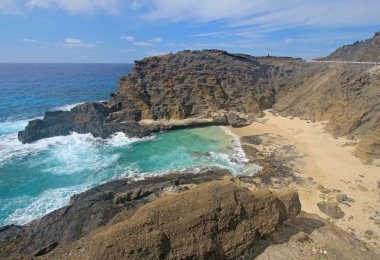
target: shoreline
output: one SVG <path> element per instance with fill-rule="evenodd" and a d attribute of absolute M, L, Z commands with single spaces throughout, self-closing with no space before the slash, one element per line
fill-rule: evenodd
<path fill-rule="evenodd" d="M 292 167 L 295 178 L 286 185 L 295 188 L 299 191 L 302 210 L 317 214 L 325 218 L 329 217 L 320 211 L 317 205 L 320 201 L 335 202 L 337 194 L 344 194 L 351 200 L 338 204 L 344 213 L 344 217 L 340 219 L 330 218 L 335 224 L 360 239 L 376 251 L 380 253 L 380 209 L 379 190 L 377 182 L 380 178 L 380 166 L 365 164 L 352 154 L 356 142 L 342 137 L 336 139 L 330 134 L 325 131 L 323 122 L 313 122 L 295 118 L 276 116 L 265 110 L 265 116 L 256 120 L 253 124 L 240 128 L 227 127 L 240 138 L 242 145 L 253 146 L 260 149 L 259 145 L 253 145 L 246 142 L 247 136 L 254 136 L 258 137 L 268 135 L 278 138 L 277 142 L 282 142 L 283 146 L 295 146 L 297 151 L 301 156 L 288 162 Z M 263 154 L 267 153 L 269 157 L 277 147 L 270 143 L 260 144 Z"/>

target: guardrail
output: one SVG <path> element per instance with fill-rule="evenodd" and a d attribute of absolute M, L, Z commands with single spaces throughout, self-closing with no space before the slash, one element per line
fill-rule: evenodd
<path fill-rule="evenodd" d="M 306 62 L 317 63 L 327 63 L 344 64 L 355 64 L 372 65 L 380 65 L 380 62 L 362 62 L 346 61 L 330 61 L 326 60 L 328 61 L 318 60 L 306 60 Z"/>

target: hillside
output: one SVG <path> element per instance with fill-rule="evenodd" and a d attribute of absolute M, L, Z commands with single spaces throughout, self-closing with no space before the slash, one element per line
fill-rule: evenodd
<path fill-rule="evenodd" d="M 321 58 L 318 60 L 344 61 L 349 61 L 372 62 L 380 62 L 380 31 L 374 34 L 373 38 L 363 41 L 357 41 L 352 44 L 343 46 L 338 49 L 328 56 L 324 58 Z"/>

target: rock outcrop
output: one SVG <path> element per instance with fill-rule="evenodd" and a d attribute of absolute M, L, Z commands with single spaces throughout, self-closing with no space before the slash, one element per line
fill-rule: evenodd
<path fill-rule="evenodd" d="M 109 107 L 107 103 L 103 103 L 89 102 L 75 107 L 70 111 L 64 111 L 46 112 L 43 120 L 39 119 L 33 120 L 29 122 L 26 128 L 18 133 L 18 139 L 23 143 L 29 143 L 44 138 L 62 135 L 68 135 L 72 132 L 83 133 L 91 133 L 96 137 L 100 137 L 105 138 L 116 132 L 123 132 L 133 136 L 143 136 L 147 134 L 148 130 L 143 128 L 134 121 L 127 122 L 119 124 L 107 119 L 112 112 L 117 110 L 117 107 Z"/>
<path fill-rule="evenodd" d="M 231 54 L 224 51 L 212 50 L 184 51 L 178 53 L 146 58 L 136 62 L 131 74 L 122 78 L 108 102 L 100 104 L 91 103 L 79 106 L 68 112 L 59 112 L 47 113 L 44 119 L 31 121 L 24 131 L 19 132 L 19 140 L 25 143 L 56 135 L 69 134 L 72 130 L 81 133 L 89 132 L 101 137 L 106 137 L 115 132 L 121 131 L 130 136 L 142 136 L 154 131 L 187 127 L 214 125 L 230 125 L 238 127 L 250 124 L 253 118 L 260 116 L 263 110 L 270 108 L 283 115 L 296 116 L 306 119 L 328 121 L 327 130 L 335 136 L 347 135 L 365 140 L 358 155 L 364 158 L 379 158 L 380 153 L 367 142 L 378 137 L 373 132 L 380 128 L 380 70 L 378 66 L 358 64 L 327 64 L 308 63 L 299 59 L 268 57 L 254 57 L 242 54 Z M 379 33 L 374 38 L 363 43 L 370 51 L 378 48 Z"/>
<path fill-rule="evenodd" d="M 328 56 L 324 58 L 320 58 L 320 60 L 344 61 L 372 62 L 380 62 L 380 32 L 376 32 L 372 38 L 364 41 L 357 41 L 352 44 L 343 46 L 332 53 Z"/>
<path fill-rule="evenodd" d="M 275 230 L 278 225 L 289 218 L 295 217 L 300 213 L 301 207 L 297 192 L 290 190 L 273 193 L 268 189 L 253 192 L 235 183 L 227 171 L 219 170 L 196 175 L 192 174 L 172 175 L 147 180 L 135 183 L 124 180 L 115 181 L 87 191 L 72 198 L 71 204 L 25 226 L 9 226 L 0 230 L 0 257 L 18 258 L 24 256 L 36 256 L 46 259 L 163 259 L 203 258 L 230 259 L 239 256 L 250 247 Z"/>
<path fill-rule="evenodd" d="M 46 114 L 44 119 L 31 121 L 24 131 L 19 132 L 19 140 L 25 143 L 31 142 L 39 139 L 59 135 L 66 135 L 73 131 L 81 133 L 87 132 L 102 137 L 106 137 L 115 132 L 121 131 L 130 136 L 140 136 L 153 131 L 185 127 L 213 125 L 230 125 L 238 127 L 250 124 L 250 120 L 264 109 L 271 107 L 274 101 L 274 88 L 268 88 L 269 69 L 270 65 L 261 64 L 251 56 L 239 54 L 231 54 L 224 51 L 212 50 L 203 51 L 185 51 L 174 54 L 147 58 L 136 62 L 131 74 L 122 78 L 109 102 L 100 104 L 90 103 L 76 107 L 69 112 L 51 112 Z"/>
<path fill-rule="evenodd" d="M 269 77 L 268 73 L 270 66 L 261 64 L 253 57 L 247 55 L 231 54 L 224 51 L 211 50 L 203 51 L 186 51 L 154 57 L 150 57 L 136 62 L 131 74 L 121 79 L 110 102 L 114 104 L 122 104 L 122 114 L 128 114 L 137 111 L 139 119 L 179 119 L 195 117 L 212 118 L 224 111 L 229 111 L 257 115 L 264 109 L 272 106 L 274 99 L 274 94 L 271 88 L 267 88 L 266 81 Z"/>

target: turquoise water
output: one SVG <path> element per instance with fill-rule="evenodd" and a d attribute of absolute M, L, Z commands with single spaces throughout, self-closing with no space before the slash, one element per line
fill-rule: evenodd
<path fill-rule="evenodd" d="M 104 71 L 98 66 L 88 66 L 82 65 L 80 75 L 63 65 L 55 68 L 58 78 L 51 77 L 47 82 L 38 83 L 38 78 L 29 83 L 30 74 L 25 77 L 18 75 L 18 81 L 0 79 L 1 106 L 6 107 L 6 101 L 11 108 L 0 113 L 0 225 L 15 224 L 23 224 L 40 217 L 60 207 L 67 205 L 71 196 L 108 181 L 125 177 L 137 179 L 169 172 L 189 170 L 196 172 L 202 168 L 216 166 L 227 168 L 236 173 L 254 174 L 258 168 L 253 166 L 247 167 L 244 163 L 246 159 L 237 139 L 222 127 L 212 127 L 164 132 L 142 139 L 128 138 L 121 132 L 106 140 L 95 138 L 90 134 L 78 134 L 74 133 L 69 136 L 44 139 L 31 144 L 21 144 L 17 139 L 17 132 L 25 127 L 28 120 L 42 115 L 44 110 L 71 109 L 71 103 L 64 104 L 69 100 L 77 104 L 83 101 L 104 99 L 111 92 L 119 77 L 114 74 L 122 75 L 125 65 L 113 65 L 112 71 L 103 63 Z M 47 90 L 46 84 L 57 92 L 45 101 L 44 97 L 31 93 L 25 102 L 20 96 L 20 90 L 14 91 L 8 86 L 12 85 L 27 89 L 42 93 Z M 66 81 L 61 75 L 70 70 L 70 80 Z M 67 88 L 83 95 L 75 98 Z M 93 89 L 87 97 L 83 88 Z M 96 85 L 97 77 L 102 84 Z"/>

